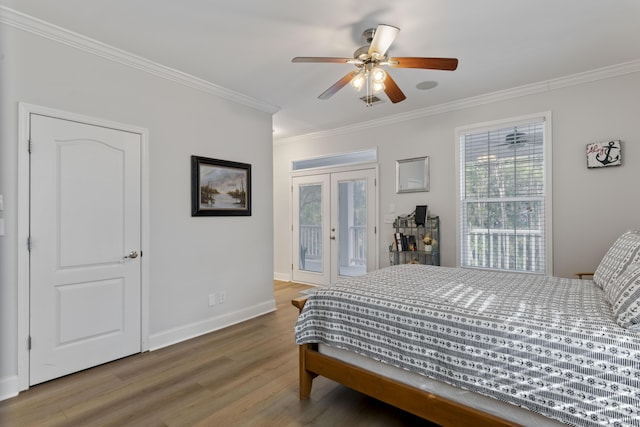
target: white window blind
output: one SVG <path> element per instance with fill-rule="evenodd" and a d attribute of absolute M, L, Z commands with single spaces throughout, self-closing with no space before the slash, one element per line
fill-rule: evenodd
<path fill-rule="evenodd" d="M 543 117 L 514 125 L 500 125 L 494 128 L 478 130 L 473 129 L 460 133 L 460 256 L 461 266 L 543 274 L 547 272 L 547 256 L 548 240 L 546 222 L 547 190 L 545 186 L 545 122 Z"/>

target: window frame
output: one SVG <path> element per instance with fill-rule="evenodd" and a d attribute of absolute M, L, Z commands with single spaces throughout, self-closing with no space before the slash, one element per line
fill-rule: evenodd
<path fill-rule="evenodd" d="M 462 267 L 462 259 L 464 247 L 462 243 L 463 233 L 463 215 L 464 203 L 463 198 L 465 182 L 462 178 L 465 155 L 463 148 L 463 137 L 467 134 L 501 129 L 506 127 L 524 125 L 543 121 L 543 148 L 544 164 L 543 168 L 544 202 L 544 242 L 545 248 L 544 267 L 540 273 L 515 270 L 495 269 L 483 267 L 464 267 L 531 274 L 553 275 L 552 193 L 552 115 L 550 111 L 545 112 L 456 127 L 455 132 L 455 159 L 456 201 L 456 237 L 455 241 L 456 255 L 456 267 Z M 503 197 L 506 202 L 511 197 Z"/>

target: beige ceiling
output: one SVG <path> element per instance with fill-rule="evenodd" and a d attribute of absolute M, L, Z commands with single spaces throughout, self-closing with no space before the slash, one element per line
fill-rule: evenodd
<path fill-rule="evenodd" d="M 0 0 L 2 5 L 280 108 L 274 116 L 274 139 L 281 139 L 363 123 L 384 117 L 399 115 L 498 91 L 559 78 L 640 59 L 640 0 L 630 0 L 339 0 Z M 453 72 L 393 68 L 392 75 L 408 99 L 394 105 L 383 95 L 384 103 L 368 108 L 350 87 L 346 87 L 327 101 L 316 97 L 354 67 L 348 64 L 291 64 L 293 56 L 328 56 L 349 57 L 362 43 L 361 32 L 379 23 L 394 25 L 402 29 L 389 52 L 391 56 L 417 56 L 456 57 L 460 60 L 458 70 Z"/>

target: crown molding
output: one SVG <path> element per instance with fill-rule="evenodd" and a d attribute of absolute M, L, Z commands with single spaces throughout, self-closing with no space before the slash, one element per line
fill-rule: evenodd
<path fill-rule="evenodd" d="M 276 113 L 280 108 L 237 92 L 222 87 L 202 79 L 149 60 L 47 22 L 4 6 L 0 6 L 0 22 L 16 28 L 106 59 L 137 69 L 188 87 L 213 95 L 271 114 Z"/>
<path fill-rule="evenodd" d="M 149 60 L 36 18 L 4 6 L 0 6 L 0 22 L 42 37 L 154 75 L 197 90 L 229 100 L 274 115 L 281 108 L 214 84 L 205 80 Z M 357 123 L 339 128 L 280 139 L 274 139 L 274 144 L 285 144 L 333 136 L 396 123 L 520 97 L 623 75 L 640 71 L 640 60 L 628 62 L 554 79 L 490 93 L 390 116 L 380 119 Z"/>
<path fill-rule="evenodd" d="M 325 131 L 321 131 L 287 138 L 275 139 L 274 144 L 287 144 L 334 136 L 387 125 L 464 109 L 525 96 L 541 93 L 609 78 L 615 77 L 640 71 L 640 59 L 628 62 L 554 79 L 490 93 L 403 113 L 382 118 L 353 124 Z"/>

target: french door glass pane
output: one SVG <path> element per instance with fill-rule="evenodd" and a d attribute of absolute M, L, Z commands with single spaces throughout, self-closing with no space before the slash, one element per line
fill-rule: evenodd
<path fill-rule="evenodd" d="M 322 225 L 323 221 L 322 214 L 322 184 L 308 184 L 299 186 L 299 240 L 298 244 L 299 254 L 299 270 L 322 273 L 323 269 L 323 256 Z"/>
<path fill-rule="evenodd" d="M 366 251 L 367 245 L 367 181 L 363 179 L 338 182 L 338 228 L 337 233 L 339 237 L 338 244 L 338 275 L 343 276 L 355 276 L 365 274 L 367 267 L 367 255 Z"/>

